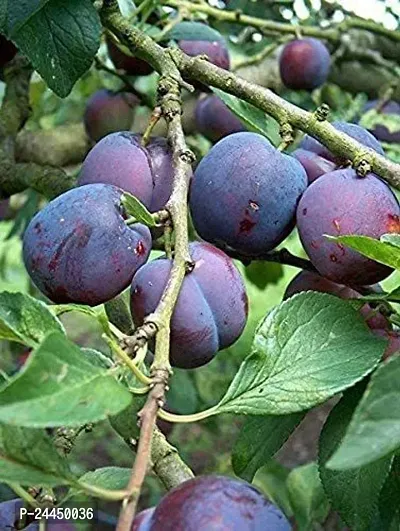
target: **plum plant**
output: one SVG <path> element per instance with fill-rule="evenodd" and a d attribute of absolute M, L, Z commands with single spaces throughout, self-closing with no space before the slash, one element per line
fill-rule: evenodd
<path fill-rule="evenodd" d="M 293 152 L 293 156 L 300 161 L 307 173 L 308 179 L 310 183 L 322 175 L 335 170 L 347 163 L 343 158 L 334 154 L 318 141 L 310 136 L 306 135 L 302 140 L 298 149 Z M 343 122 L 333 122 L 332 125 L 338 130 L 348 135 L 367 147 L 375 151 L 380 154 L 384 154 L 383 148 L 375 137 L 365 129 L 355 124 Z"/>
<path fill-rule="evenodd" d="M 129 130 L 133 120 L 135 107 L 139 101 L 132 93 L 117 93 L 104 89 L 102 89 L 93 94 L 89 99 L 86 106 L 84 117 L 84 123 L 86 131 L 91 140 L 96 141 L 111 133 L 123 130 Z"/>
<path fill-rule="evenodd" d="M 322 41 L 314 38 L 306 38 L 302 39 L 296 39 L 285 45 L 282 51 L 279 62 L 281 78 L 286 87 L 293 89 L 299 89 L 312 90 L 324 84 L 329 74 L 331 60 L 329 51 Z"/>
<path fill-rule="evenodd" d="M 219 246 L 231 248 L 247 256 L 256 257 L 273 249 L 284 240 L 294 227 L 294 220 L 297 203 L 306 187 L 306 174 L 300 163 L 293 158 L 276 150 L 268 140 L 257 134 L 245 132 L 230 135 L 217 143 L 201 161 L 194 174 L 190 195 L 190 207 L 195 228 L 201 237 Z"/>
<path fill-rule="evenodd" d="M 84 160 L 78 181 L 79 185 L 98 183 L 111 184 L 131 193 L 143 202 L 150 210 L 155 211 L 161 209 L 167 201 L 171 193 L 173 171 L 172 166 L 172 156 L 168 143 L 164 138 L 158 137 L 152 138 L 145 147 L 141 142 L 141 136 L 127 131 L 122 131 L 108 135 L 95 145 Z"/>
<path fill-rule="evenodd" d="M 241 531 L 262 531 L 268 529 L 276 531 L 284 531 L 292 529 L 289 522 L 281 511 L 261 494 L 257 489 L 245 482 L 222 476 L 205 476 L 187 481 L 167 494 L 152 512 L 143 516 L 137 515 L 141 520 L 136 531 L 151 531 L 184 529 L 188 531 L 206 530 L 207 529 Z"/>
<path fill-rule="evenodd" d="M 67 192 L 52 201 L 32 219 L 24 235 L 23 255 L 27 271 L 38 288 L 53 301 L 59 303 L 72 302 L 93 305 L 100 304 L 116 296 L 128 286 L 136 270 L 147 261 L 151 247 L 151 238 L 148 228 L 142 225 L 125 226 L 121 202 L 121 190 L 111 185 L 91 184 Z"/>
<path fill-rule="evenodd" d="M 0 529 L 39 529 L 112 528 L 118 531 L 225 531 L 311 529 L 395 530 L 399 524 L 400 375 L 400 179 L 398 122 L 400 39 L 394 6 L 378 22 L 357 17 L 337 6 L 307 2 L 190 2 L 186 0 L 33 2 L 2 2 L 0 28 L 0 144 Z M 31 515 L 21 518 L 16 508 L 49 510 L 40 524 Z M 381 136 L 379 124 L 392 136 Z"/>
<path fill-rule="evenodd" d="M 391 269 L 352 250 L 347 249 L 343 244 L 331 241 L 326 236 L 336 236 L 348 234 L 355 234 L 377 238 L 387 233 L 400 233 L 400 207 L 395 195 L 385 183 L 373 174 L 361 178 L 351 169 L 342 169 L 323 175 L 308 188 L 300 200 L 297 211 L 297 222 L 300 238 L 312 262 L 320 274 L 335 282 L 355 286 L 374 284 L 389 276 Z"/>
<path fill-rule="evenodd" d="M 246 128 L 233 112 L 231 112 L 221 99 L 214 95 L 210 95 L 199 99 L 196 106 L 195 115 L 196 126 L 199 132 L 211 141 L 215 142 L 230 134 L 245 131 Z"/>
<path fill-rule="evenodd" d="M 218 249 L 208 243 L 192 243 L 190 247 L 191 256 L 194 263 L 193 268 L 184 280 L 171 322 L 171 361 L 174 366 L 188 369 L 201 366 L 209 362 L 219 350 L 230 346 L 241 334 L 246 323 L 248 307 L 247 298 L 243 282 L 231 259 Z M 138 325 L 143 323 L 144 317 L 155 310 L 163 293 L 172 265 L 171 261 L 165 258 L 161 258 L 149 263 L 138 271 L 133 279 L 131 289 L 131 306 L 133 318 Z"/>

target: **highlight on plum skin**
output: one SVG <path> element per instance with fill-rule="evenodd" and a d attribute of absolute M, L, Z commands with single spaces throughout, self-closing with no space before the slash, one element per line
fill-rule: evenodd
<path fill-rule="evenodd" d="M 280 73 L 282 81 L 287 88 L 298 90 L 302 89 L 307 90 L 312 90 L 324 84 L 328 77 L 330 69 L 331 60 L 329 51 L 323 42 L 314 38 L 295 39 L 285 45 L 282 51 L 279 61 Z"/>
<path fill-rule="evenodd" d="M 227 136 L 214 145 L 196 168 L 191 185 L 189 201 L 192 218 L 195 229 L 202 238 L 222 248 L 230 248 L 245 256 L 255 258 L 273 249 L 287 237 L 294 227 L 296 208 L 299 200 L 307 185 L 307 178 L 304 168 L 296 159 L 279 151 L 264 137 L 255 133 L 243 132 Z"/>
<path fill-rule="evenodd" d="M 93 94 L 87 102 L 84 117 L 84 123 L 85 129 L 90 139 L 96 142 L 107 135 L 111 133 L 123 130 L 129 130 L 133 122 L 135 108 L 138 104 L 138 98 L 133 94 L 126 92 L 115 92 L 105 89 L 101 89 Z"/>
<path fill-rule="evenodd" d="M 73 189 L 59 196 L 36 214 L 27 227 L 23 240 L 23 257 L 26 268 L 32 280 L 39 290 L 55 303 L 75 303 L 95 306 L 113 298 L 124 290 L 130 283 L 134 274 L 146 261 L 149 255 L 152 243 L 149 229 L 143 225 L 135 224 L 127 227 L 121 202 L 122 190 L 114 186 L 101 184 L 92 184 Z"/>
<path fill-rule="evenodd" d="M 364 256 L 338 242 L 330 240 L 325 236 L 360 235 L 378 239 L 385 233 L 400 233 L 400 207 L 397 199 L 387 184 L 373 174 L 369 174 L 364 178 L 358 177 L 354 170 L 348 168 L 339 170 L 323 175 L 310 185 L 302 196 L 297 209 L 297 225 L 301 241 L 311 261 L 321 275 L 335 282 L 355 287 L 375 284 L 389 276 L 392 270 L 388 267 Z"/>
<path fill-rule="evenodd" d="M 218 351 L 228 347 L 238 339 L 243 331 L 247 320 L 248 304 L 244 283 L 232 260 L 224 253 L 208 243 L 195 242 L 190 244 L 190 252 L 195 265 L 193 270 L 186 275 L 172 316 L 170 350 L 171 364 L 176 367 L 188 369 L 201 366 L 212 360 Z M 172 265 L 171 260 L 161 257 L 140 268 L 134 276 L 131 287 L 131 312 L 136 325 L 141 325 L 145 317 L 156 309 L 168 279 Z"/>

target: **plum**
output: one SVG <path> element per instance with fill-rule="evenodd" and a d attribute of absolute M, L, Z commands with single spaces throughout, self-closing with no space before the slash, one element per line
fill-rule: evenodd
<path fill-rule="evenodd" d="M 390 131 L 385 125 L 377 124 L 369 131 L 380 141 L 390 143 L 400 143 L 400 128 L 394 131 Z M 395 101 L 391 100 L 385 103 L 380 109 L 379 112 L 384 115 L 389 114 L 400 116 L 400 104 Z M 364 108 L 364 113 L 374 108 L 376 108 L 379 104 L 379 100 L 374 100 L 367 103 Z"/>
<path fill-rule="evenodd" d="M 17 49 L 12 42 L 7 39 L 2 35 L 0 35 L 0 68 L 4 67 L 6 63 L 12 60 L 16 54 L 18 50 Z"/>
<path fill-rule="evenodd" d="M 386 278 L 392 271 L 389 267 L 367 258 L 340 243 L 329 240 L 325 236 L 362 235 L 378 239 L 385 233 L 400 233 L 400 206 L 391 189 L 379 178 L 371 173 L 362 179 L 351 169 L 341 169 L 324 175 L 311 184 L 301 198 L 297 211 L 297 224 L 301 241 L 311 261 L 321 275 L 335 282 L 352 286 L 361 286 L 373 284 Z"/>
<path fill-rule="evenodd" d="M 210 475 L 194 478 L 183 483 L 165 495 L 155 509 L 146 527 L 142 531 L 285 531 L 289 531 L 291 527 L 289 522 L 281 511 L 267 499 L 253 486 L 245 482 L 225 476 Z"/>
<path fill-rule="evenodd" d="M 154 508 L 149 508 L 145 510 L 144 510 L 137 514 L 134 520 L 133 524 L 131 528 L 131 531 L 149 531 L 149 526 L 150 520 L 154 512 Z"/>
<path fill-rule="evenodd" d="M 238 132 L 245 131 L 245 127 L 239 119 L 225 104 L 220 98 L 215 95 L 210 95 L 198 100 L 195 111 L 195 118 L 197 130 L 212 142 L 216 142 L 227 135 Z"/>
<path fill-rule="evenodd" d="M 107 135 L 92 148 L 84 160 L 78 180 L 78 185 L 97 183 L 112 184 L 134 195 L 152 211 L 156 211 L 164 207 L 171 193 L 173 177 L 173 169 L 172 154 L 167 140 L 161 137 L 153 137 L 146 146 L 142 146 L 140 135 L 126 131 Z"/>
<path fill-rule="evenodd" d="M 0 530 L 4 531 L 8 530 L 11 531 L 17 529 L 16 525 L 20 517 L 20 510 L 24 507 L 24 503 L 22 499 L 17 498 L 0 503 Z M 26 531 L 39 531 L 39 525 L 36 521 L 32 523 L 28 523 L 24 528 L 20 528 Z"/>
<path fill-rule="evenodd" d="M 246 256 L 255 258 L 274 248 L 286 238 L 293 228 L 297 203 L 307 184 L 307 177 L 304 169 L 296 159 L 279 151 L 265 138 L 255 133 L 243 132 L 229 135 L 214 145 L 196 168 L 190 190 L 190 209 L 196 231 L 202 238 L 223 248 L 230 248 Z"/>
<path fill-rule="evenodd" d="M 180 40 L 178 43 L 179 48 L 185 53 L 190 56 L 206 55 L 211 63 L 225 70 L 229 70 L 230 66 L 230 60 L 228 51 L 225 44 L 222 40 L 215 41 L 195 40 Z"/>
<path fill-rule="evenodd" d="M 139 224 L 127 226 L 124 221 L 124 214 L 121 204 L 122 191 L 115 186 L 100 184 L 92 184 L 73 189 L 61 195 L 52 201 L 32 219 L 25 232 L 23 242 L 23 256 L 26 268 L 32 280 L 42 293 L 55 303 L 78 303 L 94 306 L 112 299 L 129 285 L 135 272 L 148 258 L 151 248 L 151 237 L 148 228 Z"/>
<path fill-rule="evenodd" d="M 135 107 L 138 103 L 137 97 L 131 93 L 123 92 L 115 92 L 105 89 L 101 89 L 93 94 L 87 103 L 84 115 L 84 123 L 87 134 L 91 140 L 97 141 L 110 133 L 119 131 L 129 129 L 133 120 Z"/>
<path fill-rule="evenodd" d="M 306 171 L 310 183 L 322 175 L 333 171 L 346 164 L 348 161 L 334 154 L 320 142 L 309 135 L 305 135 L 300 144 L 298 149 L 293 152 L 293 156 L 302 164 Z M 375 137 L 365 129 L 355 124 L 336 121 L 331 124 L 339 131 L 348 135 L 367 147 L 372 149 L 383 156 L 384 154 L 383 148 Z"/>
<path fill-rule="evenodd" d="M 283 298 L 286 299 L 297 293 L 305 291 L 314 291 L 331 294 L 343 299 L 357 299 L 361 297 L 360 293 L 349 287 L 331 281 L 314 272 L 308 271 L 303 271 L 294 277 L 287 287 Z M 379 312 L 374 311 L 367 302 L 360 310 L 361 314 L 370 328 L 375 329 L 389 328 L 391 323 Z"/>
<path fill-rule="evenodd" d="M 128 54 L 123 51 L 109 38 L 107 38 L 106 41 L 109 56 L 114 65 L 117 69 L 126 71 L 129 75 L 136 76 L 143 76 L 151 74 L 153 71 L 153 67 L 145 61 L 139 58 L 132 55 Z"/>
<path fill-rule="evenodd" d="M 396 331 L 384 329 L 377 329 L 373 330 L 374 334 L 378 336 L 388 340 L 388 344 L 383 355 L 384 360 L 389 358 L 397 352 L 400 352 L 400 335 L 399 331 Z"/>
<path fill-rule="evenodd" d="M 325 45 L 320 40 L 313 38 L 295 39 L 285 45 L 282 51 L 279 61 L 280 73 L 282 81 L 286 87 L 297 90 L 299 89 L 312 90 L 324 84 L 328 77 L 330 69 L 331 60 L 329 51 Z"/>
<path fill-rule="evenodd" d="M 247 298 L 243 281 L 231 259 L 220 250 L 207 243 L 195 242 L 190 244 L 190 252 L 195 265 L 192 271 L 185 277 L 171 321 L 171 362 L 173 366 L 187 369 L 201 366 L 209 362 L 219 350 L 226 348 L 235 342 L 242 332 L 246 324 L 248 307 Z M 133 319 L 137 325 L 143 324 L 144 318 L 155 310 L 167 282 L 172 266 L 172 261 L 163 257 L 149 263 L 138 271 L 133 278 L 131 289 L 131 308 Z"/>

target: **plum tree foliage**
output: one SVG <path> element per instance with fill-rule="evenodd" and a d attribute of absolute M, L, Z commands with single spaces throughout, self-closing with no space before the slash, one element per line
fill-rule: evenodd
<path fill-rule="evenodd" d="M 297 2 L 216 2 L 103 0 L 32 2 L 0 2 L 0 340 L 0 529 L 72 531 L 82 526 L 67 508 L 96 505 L 99 525 L 123 531 L 277 531 L 293 529 L 397 529 L 399 524 L 400 374 L 400 152 L 399 17 L 388 1 L 383 23 L 362 18 L 328 2 L 299 13 Z M 40 523 L 22 510 L 50 510 Z M 279 462 L 275 454 L 288 441 Z M 339 401 L 332 412 L 330 398 Z"/>

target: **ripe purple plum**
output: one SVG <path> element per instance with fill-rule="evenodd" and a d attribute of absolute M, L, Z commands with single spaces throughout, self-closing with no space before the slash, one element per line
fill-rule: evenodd
<path fill-rule="evenodd" d="M 167 140 L 161 137 L 153 137 L 145 147 L 141 146 L 141 135 L 126 131 L 111 134 L 106 136 L 93 147 L 84 160 L 78 180 L 78 185 L 97 183 L 112 184 L 134 195 L 153 212 L 164 207 L 171 194 L 173 177 L 173 170 L 172 153 Z"/>
<path fill-rule="evenodd" d="M 123 92 L 115 92 L 103 89 L 94 93 L 88 101 L 86 105 L 84 116 L 84 123 L 86 131 L 90 139 L 96 142 L 105 136 L 111 133 L 123 130 L 127 130 L 131 127 L 134 115 L 134 110 L 138 103 L 137 97 L 131 93 Z"/>
<path fill-rule="evenodd" d="M 367 258 L 340 243 L 329 240 L 326 236 L 361 235 L 378 239 L 385 233 L 400 233 L 400 206 L 394 194 L 382 180 L 372 174 L 362 178 L 357 176 L 353 169 L 342 169 L 324 175 L 311 184 L 301 198 L 297 211 L 297 224 L 301 241 L 311 261 L 321 275 L 337 283 L 353 286 L 363 286 L 376 283 L 387 277 L 392 271 L 389 267 Z"/>
<path fill-rule="evenodd" d="M 346 164 L 348 161 L 334 154 L 320 142 L 309 135 L 305 135 L 299 146 L 299 148 L 293 152 L 293 156 L 302 164 L 306 171 L 310 183 L 322 175 L 333 171 Z M 338 131 L 343 132 L 367 147 L 372 149 L 384 156 L 383 148 L 375 137 L 365 129 L 355 124 L 339 121 L 331 123 Z"/>
<path fill-rule="evenodd" d="M 8 530 L 12 531 L 17 529 L 16 524 L 18 522 L 20 515 L 20 511 L 24 506 L 24 502 L 20 499 L 17 498 L 0 503 L 0 529 L 5 531 Z M 39 524 L 35 522 L 29 524 L 22 529 L 25 531 L 39 531 Z"/>
<path fill-rule="evenodd" d="M 279 151 L 265 138 L 255 133 L 243 132 L 229 135 L 214 145 L 196 168 L 191 186 L 190 197 L 190 208 L 195 229 L 202 238 L 223 248 L 231 248 L 245 256 L 255 258 L 274 248 L 286 238 L 293 228 L 297 204 L 307 185 L 307 176 L 302 166 L 296 159 Z"/>
<path fill-rule="evenodd" d="M 308 291 L 313 291 L 332 294 L 342 299 L 357 299 L 361 297 L 361 294 L 355 290 L 347 286 L 333 282 L 316 273 L 309 271 L 303 271 L 294 277 L 287 287 L 283 298 L 286 299 L 297 293 Z M 372 329 L 386 329 L 390 327 L 390 324 L 386 317 L 379 312 L 374 311 L 372 307 L 367 303 L 359 310 L 367 324 Z"/>
<path fill-rule="evenodd" d="M 328 77 L 330 69 L 331 60 L 329 51 L 322 41 L 314 38 L 295 39 L 284 46 L 279 61 L 281 79 L 285 86 L 291 89 L 299 90 L 312 90 L 324 84 Z"/>
<path fill-rule="evenodd" d="M 212 475 L 199 477 L 186 481 L 165 495 L 153 512 L 147 526 L 140 528 L 140 531 L 211 531 L 290 531 L 291 525 L 279 508 L 274 505 L 267 499 L 253 486 L 245 482 L 228 477 Z"/>
<path fill-rule="evenodd" d="M 43 294 L 56 303 L 78 303 L 94 306 L 108 301 L 124 290 L 129 284 L 138 268 L 146 262 L 151 249 L 151 237 L 148 228 L 139 224 L 127 226 L 124 220 L 124 213 L 121 203 L 122 190 L 114 186 L 101 184 L 94 184 L 79 187 L 66 192 L 52 201 L 31 220 L 24 235 L 23 244 L 23 256 L 26 268 L 33 282 Z"/>
<path fill-rule="evenodd" d="M 400 128 L 394 131 L 390 131 L 385 125 L 378 124 L 369 131 L 380 141 L 390 143 L 400 143 Z M 379 110 L 382 115 L 386 115 L 390 114 L 395 115 L 398 117 L 400 116 L 400 105 L 397 101 L 390 100 L 385 103 Z M 364 113 L 380 105 L 378 100 L 374 100 L 367 103 L 364 108 Z"/>
<path fill-rule="evenodd" d="M 224 42 L 222 41 L 186 40 L 179 40 L 178 45 L 183 52 L 190 56 L 206 55 L 211 63 L 223 69 L 228 70 L 230 69 L 230 60 L 228 51 Z"/>
<path fill-rule="evenodd" d="M 236 341 L 243 331 L 247 320 L 248 304 L 244 283 L 232 260 L 223 252 L 208 243 L 195 242 L 190 244 L 190 253 L 195 265 L 192 271 L 185 277 L 171 321 L 171 362 L 173 366 L 187 369 L 201 366 L 211 361 L 218 351 L 228 347 Z M 172 261 L 163 257 L 148 263 L 138 271 L 133 278 L 131 289 L 131 310 L 134 321 L 138 325 L 143 324 L 144 318 L 155 310 L 165 288 L 172 266 Z"/>
<path fill-rule="evenodd" d="M 210 95 L 198 100 L 195 111 L 195 118 L 197 130 L 212 142 L 216 142 L 226 136 L 233 133 L 245 131 L 246 128 L 236 115 L 230 110 L 220 98 L 215 95 Z"/>
<path fill-rule="evenodd" d="M 109 56 L 115 67 L 120 70 L 124 70 L 128 74 L 134 76 L 143 76 L 151 74 L 153 71 L 153 67 L 145 61 L 139 58 L 124 52 L 111 39 L 107 38 L 106 41 Z"/>

